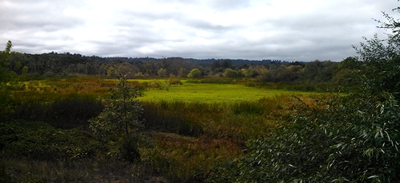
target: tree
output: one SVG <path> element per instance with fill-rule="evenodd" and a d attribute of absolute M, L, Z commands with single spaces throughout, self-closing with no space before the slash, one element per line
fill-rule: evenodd
<path fill-rule="evenodd" d="M 112 77 L 113 78 L 117 76 L 117 73 L 114 67 L 110 66 L 107 71 L 107 75 L 108 77 Z"/>
<path fill-rule="evenodd" d="M 243 68 L 242 70 L 241 68 L 242 74 L 246 77 L 253 77 L 254 73 L 252 69 L 251 68 L 247 69 L 247 70 Z"/>
<path fill-rule="evenodd" d="M 192 69 L 188 75 L 187 76 L 187 77 L 192 78 L 199 78 L 201 75 L 201 71 L 200 70 L 196 68 L 197 69 Z"/>
<path fill-rule="evenodd" d="M 180 70 L 178 72 L 178 77 L 179 77 L 183 78 L 187 76 L 187 72 L 185 68 L 180 68 Z"/>
<path fill-rule="evenodd" d="M 161 67 L 157 73 L 159 77 L 162 77 L 166 75 L 166 73 L 165 69 L 162 68 Z"/>
<path fill-rule="evenodd" d="M 230 60 L 226 60 L 224 61 L 223 61 L 221 65 L 223 66 L 221 67 L 228 68 L 232 68 L 232 64 Z"/>
<path fill-rule="evenodd" d="M 232 69 L 228 68 L 227 68 L 224 73 L 224 76 L 230 78 L 234 78 L 239 77 L 239 76 L 238 72 Z"/>
<path fill-rule="evenodd" d="M 303 74 L 302 79 L 307 81 L 309 82 L 313 82 L 315 78 L 318 74 L 319 72 L 322 68 L 322 62 L 318 60 L 314 60 L 316 61 L 309 62 L 305 64 L 304 70 Z"/>
<path fill-rule="evenodd" d="M 122 144 L 122 148 L 124 152 L 122 152 L 123 157 L 130 161 L 137 160 L 140 156 L 137 146 L 139 139 L 139 131 L 143 126 L 139 120 L 140 115 L 142 114 L 143 110 L 139 103 L 135 100 L 140 92 L 137 89 L 128 85 L 126 76 L 122 76 L 117 83 L 117 87 L 105 101 L 105 108 L 98 116 L 90 121 L 90 128 L 93 130 L 94 134 L 102 140 L 107 142 L 110 141 L 120 143 Z M 122 142 L 120 137 L 124 133 L 122 140 Z"/>
<path fill-rule="evenodd" d="M 25 65 L 22 69 L 22 75 L 26 75 L 28 71 L 28 67 L 26 66 Z"/>
<path fill-rule="evenodd" d="M 7 70 L 7 66 L 9 65 L 9 62 L 11 58 L 11 54 L 10 53 L 12 46 L 12 42 L 10 41 L 8 41 L 6 45 L 6 46 L 5 50 L 1 52 L 0 65 L 0 82 L 6 82 L 10 79 L 9 74 Z"/>
<path fill-rule="evenodd" d="M 338 68 L 335 72 L 333 78 L 332 76 L 332 81 L 339 85 L 349 87 L 353 87 L 360 83 L 360 78 L 362 77 L 360 72 L 361 66 L 361 62 L 356 59 L 358 58 L 354 57 L 348 57 L 342 61 L 338 64 Z"/>

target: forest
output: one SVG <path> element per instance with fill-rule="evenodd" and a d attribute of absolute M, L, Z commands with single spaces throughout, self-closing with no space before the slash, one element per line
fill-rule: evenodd
<path fill-rule="evenodd" d="M 380 27 L 391 31 L 384 40 L 376 36 L 366 40 L 355 48 L 359 56 L 346 58 L 340 62 L 325 61 L 291 62 L 276 60 L 252 60 L 173 58 L 139 58 L 83 56 L 79 54 L 60 53 L 29 54 L 12 51 L 12 42 L 8 41 L 0 56 L 0 182 L 400 182 L 400 132 L 400 108 L 398 103 L 400 95 L 400 51 L 399 22 L 387 15 L 387 22 L 381 22 Z"/>
<path fill-rule="evenodd" d="M 287 83 L 300 84 L 313 84 L 322 83 L 328 85 L 349 85 L 349 81 L 342 80 L 343 76 L 351 75 L 350 68 L 346 68 L 338 62 L 316 60 L 309 62 L 288 62 L 276 60 L 266 60 L 258 61 L 222 59 L 218 60 L 212 59 L 206 60 L 202 60 L 178 58 L 164 58 L 160 59 L 152 58 L 118 58 L 86 57 L 79 54 L 71 54 L 67 53 L 63 54 L 52 53 L 40 54 L 30 54 L 15 52 L 9 52 L 10 59 L 4 66 L 5 69 L 17 75 L 23 75 L 29 77 L 73 77 L 89 75 L 96 75 L 101 77 L 116 78 L 122 75 L 126 75 L 128 79 L 141 78 L 157 78 L 168 77 L 172 75 L 182 78 L 211 77 L 228 78 L 253 78 L 260 82 Z M 194 69 L 200 71 L 198 75 L 187 75 Z M 348 57 L 344 62 L 351 62 L 356 61 L 356 58 Z M 23 67 L 27 70 L 23 74 Z"/>

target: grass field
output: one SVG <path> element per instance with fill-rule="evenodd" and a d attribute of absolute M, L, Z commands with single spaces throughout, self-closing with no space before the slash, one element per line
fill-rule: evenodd
<path fill-rule="evenodd" d="M 256 101 L 262 98 L 268 97 L 272 97 L 283 94 L 308 95 L 315 94 L 315 92 L 309 92 L 293 91 L 274 89 L 268 89 L 252 87 L 247 87 L 241 84 L 211 84 L 188 83 L 183 80 L 183 85 L 173 85 L 168 88 L 168 90 L 151 89 L 147 91 L 145 91 L 144 96 L 138 98 L 139 100 L 144 101 L 177 101 L 194 102 L 217 103 L 232 103 L 246 101 Z M 139 82 L 143 82 L 143 80 L 139 80 Z"/>

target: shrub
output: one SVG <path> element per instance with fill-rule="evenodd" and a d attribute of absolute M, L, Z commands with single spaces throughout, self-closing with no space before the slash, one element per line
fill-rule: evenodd
<path fill-rule="evenodd" d="M 196 68 L 197 69 L 192 69 L 188 75 L 187 76 L 187 77 L 192 78 L 199 78 L 201 75 L 201 71 L 200 70 Z"/>
<path fill-rule="evenodd" d="M 42 122 L 31 122 L 20 120 L 13 120 L 6 123 L 2 122 L 0 124 L 0 143 L 2 154 L 11 157 L 26 157 L 39 160 L 56 160 L 68 163 L 84 158 L 91 158 L 95 156 L 101 148 L 101 144 L 94 139 L 91 134 L 85 131 L 75 129 L 67 130 L 58 130 Z"/>
<path fill-rule="evenodd" d="M 139 72 L 135 74 L 135 78 L 144 78 L 145 77 L 142 72 Z"/>
<path fill-rule="evenodd" d="M 187 72 L 185 68 L 180 68 L 180 70 L 178 72 L 178 77 L 179 77 L 183 78 L 187 76 Z"/>
<path fill-rule="evenodd" d="M 373 181 L 384 182 L 400 182 L 400 167 L 397 162 L 400 162 L 399 149 L 400 136 L 398 133 L 400 117 L 400 108 L 395 99 L 391 96 L 383 104 L 367 98 L 354 98 L 354 96 L 315 99 L 315 108 L 299 103 L 298 113 L 292 116 L 293 125 L 282 125 L 275 133 L 271 134 L 265 139 L 255 140 L 249 143 L 247 155 L 237 161 L 230 162 L 229 167 L 221 167 L 216 175 L 210 181 L 225 179 L 229 182 L 308 182 L 338 182 L 342 181 L 359 182 Z"/>
<path fill-rule="evenodd" d="M 139 92 L 134 88 L 127 85 L 127 80 L 125 75 L 117 82 L 117 88 L 113 91 L 111 96 L 105 102 L 105 107 L 98 117 L 90 120 L 90 127 L 93 131 L 95 135 L 105 142 L 117 143 L 122 145 L 120 152 L 123 158 L 131 162 L 141 159 L 137 146 L 139 139 L 139 131 L 142 127 L 139 117 L 143 110 L 139 104 L 135 99 Z"/>
<path fill-rule="evenodd" d="M 167 84 L 157 80 L 151 80 L 153 81 L 149 81 L 151 82 L 146 85 L 150 88 L 155 88 L 161 90 L 168 90 L 168 86 L 166 85 Z"/>
<path fill-rule="evenodd" d="M 157 73 L 159 77 L 162 77 L 166 75 L 166 70 L 162 68 L 160 68 L 160 69 Z"/>
<path fill-rule="evenodd" d="M 177 84 L 181 85 L 182 85 L 182 84 L 181 80 L 177 78 L 176 78 L 172 73 L 167 81 L 166 79 L 166 82 L 169 86 L 174 85 L 179 85 Z"/>
<path fill-rule="evenodd" d="M 238 72 L 232 69 L 228 68 L 225 70 L 224 76 L 230 78 L 234 78 L 239 77 L 239 76 Z"/>

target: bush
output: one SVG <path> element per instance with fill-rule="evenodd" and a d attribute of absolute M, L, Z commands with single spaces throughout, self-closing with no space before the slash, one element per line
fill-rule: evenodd
<path fill-rule="evenodd" d="M 225 70 L 224 76 L 230 78 L 234 78 L 239 77 L 239 76 L 238 72 L 232 69 L 228 68 Z"/>
<path fill-rule="evenodd" d="M 145 77 L 142 72 L 139 72 L 135 74 L 135 78 L 144 78 Z"/>
<path fill-rule="evenodd" d="M 298 113 L 292 116 L 293 126 L 282 125 L 276 132 L 265 139 L 255 140 L 249 143 L 247 155 L 237 161 L 231 162 L 228 167 L 221 167 L 210 181 L 215 181 L 223 178 L 230 182 L 300 182 L 338 182 L 342 181 L 359 182 L 373 181 L 394 182 L 400 181 L 400 158 L 398 148 L 400 140 L 400 136 L 397 131 L 400 127 L 400 108 L 393 96 L 381 104 L 367 98 L 356 98 L 350 97 L 333 97 L 332 99 L 316 98 L 316 107 L 310 107 L 304 104 L 299 104 Z"/>
<path fill-rule="evenodd" d="M 179 85 L 177 84 L 181 85 L 182 85 L 182 84 L 181 80 L 177 78 L 176 78 L 172 73 L 167 81 L 166 79 L 166 82 L 169 86 L 174 85 Z"/>
<path fill-rule="evenodd" d="M 90 120 L 90 127 L 98 138 L 105 142 L 113 144 L 113 143 L 120 144 L 121 150 L 116 154 L 122 156 L 126 160 L 132 162 L 140 159 L 140 155 L 136 145 L 139 143 L 139 131 L 142 127 L 141 121 L 139 119 L 143 109 L 135 99 L 139 92 L 134 88 L 127 85 L 127 77 L 123 75 L 117 83 L 117 88 L 113 91 L 111 95 L 105 102 L 105 108 L 97 117 Z"/>
<path fill-rule="evenodd" d="M 200 70 L 196 68 L 197 69 L 192 69 L 188 75 L 187 76 L 187 77 L 192 78 L 197 78 L 201 77 L 201 71 Z"/>
<path fill-rule="evenodd" d="M 92 158 L 102 149 L 101 144 L 94 139 L 91 134 L 85 131 L 75 129 L 69 130 L 58 130 L 42 122 L 31 122 L 20 120 L 16 121 L 14 120 L 7 123 L 0 123 L 0 141 L 1 151 L 6 155 L 12 157 L 26 157 L 39 160 L 55 160 L 68 163 L 83 158 Z"/>

